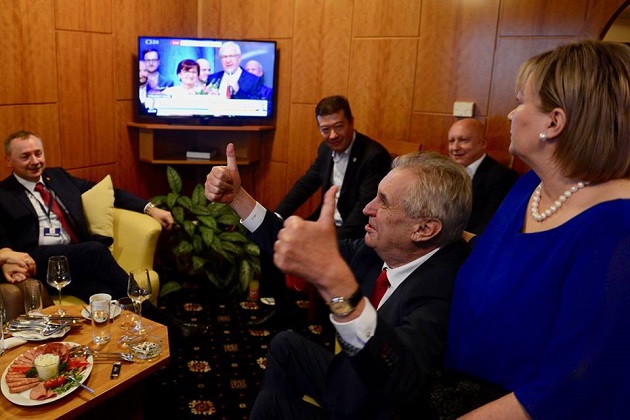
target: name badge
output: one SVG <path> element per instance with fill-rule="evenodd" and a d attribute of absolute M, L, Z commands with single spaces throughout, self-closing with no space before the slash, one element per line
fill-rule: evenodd
<path fill-rule="evenodd" d="M 61 235 L 61 229 L 59 228 L 54 228 L 52 229 L 48 227 L 45 227 L 43 231 L 44 236 L 47 237 L 60 237 Z"/>

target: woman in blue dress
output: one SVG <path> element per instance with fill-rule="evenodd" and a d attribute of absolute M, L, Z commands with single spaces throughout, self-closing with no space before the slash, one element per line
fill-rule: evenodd
<path fill-rule="evenodd" d="M 630 418 L 630 46 L 596 41 L 582 41 L 564 45 L 530 59 L 522 66 L 517 79 L 517 106 L 508 116 L 511 122 L 511 152 L 533 168 L 512 189 L 458 274 L 451 309 L 446 367 L 503 387 L 509 393 L 468 413 L 464 418 L 607 419 Z"/>

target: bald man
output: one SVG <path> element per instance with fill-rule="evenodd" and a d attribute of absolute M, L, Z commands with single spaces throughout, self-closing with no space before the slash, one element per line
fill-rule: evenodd
<path fill-rule="evenodd" d="M 208 60 L 207 60 L 203 58 L 200 58 L 196 60 L 196 61 L 199 66 L 199 75 L 198 77 L 200 82 L 201 82 L 205 85 L 207 84 L 209 75 L 211 74 L 211 66 Z"/>
<path fill-rule="evenodd" d="M 464 166 L 472 179 L 473 191 L 473 205 L 471 215 L 465 230 L 477 234 L 481 234 L 512 186 L 518 178 L 518 173 L 502 165 L 494 159 L 486 154 L 487 141 L 483 124 L 474 118 L 466 118 L 456 122 L 451 126 L 448 136 L 448 154 L 456 162 Z"/>
<path fill-rule="evenodd" d="M 271 99 L 272 95 L 272 89 L 265 85 L 264 74 L 263 68 L 261 63 L 255 60 L 251 60 L 246 63 L 245 68 L 246 71 L 257 76 L 261 79 L 262 83 L 259 92 L 260 99 Z"/>

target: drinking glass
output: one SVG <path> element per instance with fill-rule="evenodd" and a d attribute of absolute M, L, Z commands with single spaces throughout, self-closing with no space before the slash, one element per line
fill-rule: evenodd
<path fill-rule="evenodd" d="M 142 319 L 141 306 L 142 302 L 150 298 L 152 292 L 152 288 L 150 280 L 149 271 L 147 268 L 137 268 L 130 271 L 128 279 L 128 287 L 127 289 L 128 295 L 134 302 L 136 304 L 138 316 L 137 327 L 138 332 L 141 334 L 147 331 L 147 326 L 142 325 Z"/>
<path fill-rule="evenodd" d="M 128 341 L 138 332 L 138 310 L 134 301 L 128 297 L 123 297 L 118 300 L 118 306 L 120 309 L 120 314 L 118 317 L 118 326 L 125 332 L 118 343 L 122 346 L 126 346 Z"/>
<path fill-rule="evenodd" d="M 62 305 L 62 300 L 61 289 L 71 282 L 71 277 L 67 257 L 63 256 L 51 256 L 48 261 L 47 283 L 57 289 L 59 293 L 59 307 L 57 314 L 61 316 L 65 315 Z"/>

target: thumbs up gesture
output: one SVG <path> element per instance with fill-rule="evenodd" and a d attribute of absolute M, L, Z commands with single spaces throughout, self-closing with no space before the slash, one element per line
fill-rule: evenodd
<path fill-rule="evenodd" d="M 246 218 L 253 209 L 255 205 L 255 200 L 241 187 L 241 179 L 236 160 L 233 142 L 229 143 L 226 148 L 227 166 L 214 166 L 207 176 L 204 188 L 206 197 L 209 201 L 228 204 L 234 209 L 241 218 Z"/>
<path fill-rule="evenodd" d="M 283 229 L 279 232 L 277 240 L 274 245 L 274 262 L 283 272 L 302 277 L 315 286 L 326 301 L 333 296 L 336 290 L 344 290 L 356 288 L 356 283 L 349 268 L 341 256 L 338 249 L 334 216 L 337 186 L 333 186 L 326 192 L 318 221 L 308 221 L 296 216 L 291 216 L 285 221 Z M 343 286 L 347 281 L 352 283 L 351 287 Z"/>

